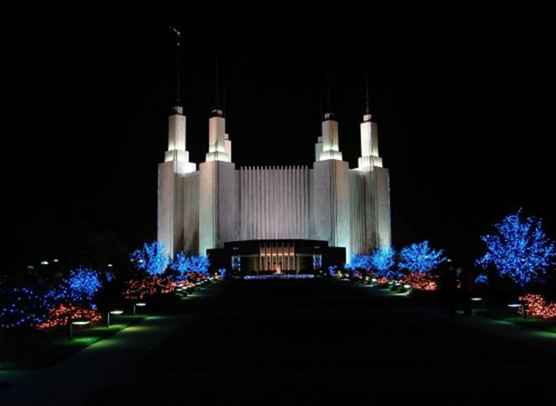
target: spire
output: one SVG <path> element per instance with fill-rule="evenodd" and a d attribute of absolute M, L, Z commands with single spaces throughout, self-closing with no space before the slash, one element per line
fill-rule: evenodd
<path fill-rule="evenodd" d="M 182 34 L 180 30 L 174 26 L 170 26 L 170 30 L 175 34 L 175 41 L 176 39 L 175 48 L 175 92 L 176 90 L 175 99 L 172 108 L 173 113 L 177 113 L 182 114 L 183 112 L 181 92 L 181 87 L 182 83 L 181 81 L 182 67 L 181 62 L 182 48 L 181 50 L 182 42 Z"/>

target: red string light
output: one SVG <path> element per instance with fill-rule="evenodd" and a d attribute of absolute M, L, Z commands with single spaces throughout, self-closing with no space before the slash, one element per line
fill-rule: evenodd
<path fill-rule="evenodd" d="M 548 303 L 541 295 L 537 294 L 525 294 L 519 298 L 525 305 L 527 314 L 533 317 L 536 317 L 547 320 L 550 319 L 556 319 L 556 303 Z"/>
<path fill-rule="evenodd" d="M 438 289 L 438 285 L 433 277 L 423 273 L 413 272 L 403 277 L 403 283 L 411 285 L 412 288 L 418 290 L 430 291 L 434 291 Z"/>
<path fill-rule="evenodd" d="M 61 304 L 50 311 L 46 321 L 35 326 L 35 328 L 42 330 L 50 329 L 61 326 L 67 326 L 70 321 L 82 320 L 86 320 L 93 324 L 100 322 L 102 318 L 98 310 L 90 309 L 72 305 Z"/>

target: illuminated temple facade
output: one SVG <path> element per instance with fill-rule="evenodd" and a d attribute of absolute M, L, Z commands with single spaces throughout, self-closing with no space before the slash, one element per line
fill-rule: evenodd
<path fill-rule="evenodd" d="M 368 253 L 376 247 L 389 247 L 391 242 L 389 173 L 379 155 L 377 126 L 371 114 L 365 114 L 360 125 L 361 153 L 357 168 L 350 169 L 348 162 L 344 161 L 339 146 L 338 122 L 332 113 L 324 114 L 320 136 L 315 144 L 313 166 L 255 166 L 235 167 L 232 156 L 232 143 L 226 129 L 223 110 L 215 109 L 209 118 L 208 151 L 204 162 L 198 165 L 190 162 L 186 144 L 186 118 L 181 107 L 175 107 L 169 118 L 169 142 L 164 161 L 158 167 L 158 240 L 164 244 L 172 255 L 179 251 L 212 256 L 224 266 L 238 267 L 247 264 L 256 271 L 279 270 L 293 270 L 298 272 L 308 267 L 320 267 L 319 249 L 348 262 L 357 253 Z"/>

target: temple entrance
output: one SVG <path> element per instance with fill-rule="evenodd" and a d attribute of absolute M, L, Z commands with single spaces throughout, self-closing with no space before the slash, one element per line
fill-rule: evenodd
<path fill-rule="evenodd" d="M 345 263 L 345 248 L 330 247 L 326 241 L 312 240 L 248 240 L 224 243 L 224 248 L 207 250 L 211 266 L 215 270 L 226 268 L 234 275 L 268 275 L 281 274 L 285 275 L 315 273 L 331 265 L 339 265 Z"/>

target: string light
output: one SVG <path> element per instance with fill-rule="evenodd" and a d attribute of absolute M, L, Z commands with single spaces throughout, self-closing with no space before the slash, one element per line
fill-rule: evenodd
<path fill-rule="evenodd" d="M 170 260 L 164 244 L 157 241 L 148 243 L 144 243 L 143 247 L 132 252 L 130 256 L 130 260 L 135 263 L 137 269 L 146 271 L 150 276 L 157 276 L 162 274 L 168 266 Z"/>
<path fill-rule="evenodd" d="M 403 277 L 403 282 L 411 286 L 413 289 L 427 291 L 434 291 L 438 289 L 438 285 L 434 277 L 425 273 L 413 272 Z"/>
<path fill-rule="evenodd" d="M 546 271 L 551 265 L 556 253 L 556 246 L 544 233 L 541 220 L 531 217 L 521 220 L 521 209 L 517 213 L 507 216 L 499 223 L 495 225 L 496 234 L 487 234 L 480 238 L 486 246 L 486 252 L 476 261 L 477 265 L 486 269 L 489 265 L 493 265 L 501 276 L 507 276 L 522 288 L 543 276 Z"/>
<path fill-rule="evenodd" d="M 35 327 L 40 330 L 45 330 L 68 325 L 70 321 L 81 321 L 86 320 L 93 324 L 100 322 L 102 319 L 101 315 L 98 310 L 72 305 L 60 304 L 50 311 L 46 321 L 37 324 Z"/>
<path fill-rule="evenodd" d="M 400 253 L 400 260 L 398 265 L 400 269 L 406 269 L 413 273 L 413 272 L 426 273 L 434 269 L 443 262 L 448 259 L 443 254 L 443 250 L 435 250 L 430 247 L 428 241 L 424 241 L 419 243 L 415 243 L 403 248 Z"/>
<path fill-rule="evenodd" d="M 556 303 L 548 303 L 541 295 L 537 294 L 527 294 L 520 297 L 519 299 L 524 305 L 527 315 L 543 319 L 556 319 Z"/>

